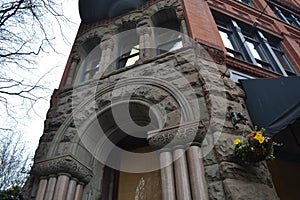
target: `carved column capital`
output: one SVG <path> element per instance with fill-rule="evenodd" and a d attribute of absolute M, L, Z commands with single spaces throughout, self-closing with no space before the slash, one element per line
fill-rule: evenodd
<path fill-rule="evenodd" d="M 78 179 L 86 184 L 89 182 L 93 175 L 92 170 L 86 166 L 81 163 L 72 156 L 70 155 L 66 155 L 58 157 L 57 157 L 42 161 L 35 163 L 33 166 L 31 173 L 37 176 L 47 176 L 55 174 L 63 173 L 67 173 L 71 175 L 73 177 Z"/>
<path fill-rule="evenodd" d="M 150 34 L 149 35 L 153 32 L 152 31 L 151 27 L 143 26 L 144 27 L 138 27 L 137 29 L 137 33 L 140 35 Z"/>
<path fill-rule="evenodd" d="M 203 143 L 202 142 L 204 138 L 205 137 L 206 129 L 202 122 L 199 122 L 195 121 L 197 122 L 192 122 L 178 125 L 173 127 L 162 129 L 164 130 L 157 130 L 148 132 L 148 141 L 150 146 L 156 149 L 168 148 L 172 148 L 178 145 L 189 145 L 195 142 L 199 143 Z"/>

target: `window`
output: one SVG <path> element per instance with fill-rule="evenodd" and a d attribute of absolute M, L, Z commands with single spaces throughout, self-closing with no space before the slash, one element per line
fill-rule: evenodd
<path fill-rule="evenodd" d="M 235 40 L 234 36 L 233 31 L 229 29 L 224 27 L 225 26 L 218 26 L 219 30 L 219 33 L 225 46 L 228 53 L 228 55 L 241 59 L 245 59 L 243 57 L 243 55 L 238 51 L 234 49 L 239 49 L 239 48 L 238 44 L 234 42 Z"/>
<path fill-rule="evenodd" d="M 117 64 L 117 69 L 127 67 L 136 63 L 136 61 L 138 61 L 140 57 L 139 38 L 136 32 L 137 31 L 130 30 L 132 31 L 125 32 L 125 34 L 121 34 L 120 38 L 119 39 L 119 56 Z"/>
<path fill-rule="evenodd" d="M 300 18 L 298 16 L 294 15 L 291 13 L 281 8 L 274 5 L 270 5 L 271 8 L 278 18 L 287 23 L 297 28 L 300 28 Z"/>
<path fill-rule="evenodd" d="M 182 47 L 183 46 L 182 41 L 181 27 L 176 15 L 175 11 L 172 9 L 165 9 L 158 12 L 154 15 L 152 16 L 152 20 L 154 24 L 155 27 L 157 27 L 155 30 L 155 38 L 157 53 L 158 55 L 166 52 L 173 51 Z"/>
<path fill-rule="evenodd" d="M 83 82 L 87 80 L 92 79 L 96 73 L 99 69 L 99 64 L 101 56 L 101 49 L 99 45 L 100 43 L 100 38 L 92 38 L 88 40 L 81 45 L 82 49 L 83 56 L 85 57 L 83 61 L 81 69 L 82 69 L 80 79 L 81 82 Z"/>
<path fill-rule="evenodd" d="M 252 2 L 249 0 L 237 0 L 243 3 L 248 4 L 248 5 L 253 6 Z"/>
<path fill-rule="evenodd" d="M 239 83 L 239 80 L 249 79 L 253 79 L 254 78 L 250 76 L 242 73 L 240 72 L 239 72 L 229 69 L 230 75 L 230 79 L 237 83 Z"/>
<path fill-rule="evenodd" d="M 101 54 L 100 47 L 99 45 L 93 49 L 85 59 L 83 63 L 83 70 L 82 81 L 85 81 L 93 78 L 96 73 L 99 69 L 99 65 Z"/>
<path fill-rule="evenodd" d="M 297 74 L 295 70 L 285 54 L 281 48 L 278 44 L 279 43 L 275 44 L 277 43 L 274 44 L 270 42 L 270 45 L 278 60 L 284 69 L 288 76 L 292 76 L 297 75 Z"/>
<path fill-rule="evenodd" d="M 270 35 L 263 33 L 255 28 L 236 21 L 229 18 L 223 15 L 217 13 L 213 13 L 219 30 L 220 35 L 228 53 L 228 55 L 251 63 L 259 67 L 279 73 L 285 75 L 297 75 L 292 65 L 282 50 L 280 46 L 280 40 Z"/>
<path fill-rule="evenodd" d="M 182 36 L 180 32 L 180 27 L 178 22 L 174 20 L 170 20 L 172 21 L 168 21 L 163 24 L 162 23 L 155 33 L 156 37 L 157 54 L 161 54 L 166 52 L 173 51 L 182 47 Z"/>

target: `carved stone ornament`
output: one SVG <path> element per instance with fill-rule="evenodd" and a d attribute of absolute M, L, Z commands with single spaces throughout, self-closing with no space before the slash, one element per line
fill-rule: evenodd
<path fill-rule="evenodd" d="M 148 137 L 149 145 L 154 148 L 157 149 L 168 148 L 172 148 L 178 145 L 189 145 L 193 143 L 199 143 L 201 144 L 205 136 L 206 130 L 205 126 L 202 121 L 200 122 L 196 122 L 181 124 L 177 126 L 172 127 L 161 130 L 148 132 Z"/>
<path fill-rule="evenodd" d="M 64 155 L 66 156 L 62 156 L 35 163 L 32 169 L 31 173 L 39 177 L 44 176 L 54 175 L 60 173 L 66 173 L 71 174 L 71 176 L 86 184 L 89 182 L 93 175 L 92 170 L 85 166 L 74 158 L 73 156 L 69 155 Z"/>

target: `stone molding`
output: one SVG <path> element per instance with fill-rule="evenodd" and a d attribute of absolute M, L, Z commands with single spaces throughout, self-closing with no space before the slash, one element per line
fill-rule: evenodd
<path fill-rule="evenodd" d="M 86 184 L 89 182 L 93 175 L 92 170 L 77 160 L 71 155 L 63 155 L 65 156 L 61 156 L 49 159 L 35 163 L 32 168 L 31 172 L 32 174 L 40 177 L 53 175 L 57 175 L 61 173 L 66 173 L 71 174 L 72 178 L 75 178 L 85 183 Z"/>
<path fill-rule="evenodd" d="M 160 130 L 156 130 L 148 132 L 148 141 L 150 146 L 156 149 L 160 149 L 165 148 L 169 149 L 172 148 L 176 148 L 176 146 L 181 145 L 185 146 L 197 143 L 201 144 L 205 136 L 206 131 L 206 127 L 202 121 L 193 121 L 195 122 L 191 122 L 182 124 L 176 126 L 170 127 Z"/>

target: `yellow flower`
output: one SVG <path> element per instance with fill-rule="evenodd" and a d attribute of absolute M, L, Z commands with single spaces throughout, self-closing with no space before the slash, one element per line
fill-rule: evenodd
<path fill-rule="evenodd" d="M 255 139 L 259 141 L 259 143 L 263 143 L 265 138 L 264 137 L 261 133 L 257 133 L 254 138 Z"/>
<path fill-rule="evenodd" d="M 236 145 L 240 143 L 241 142 L 240 139 L 236 139 L 235 141 L 234 139 L 234 144 Z"/>
<path fill-rule="evenodd" d="M 259 143 L 263 143 L 264 141 L 264 137 L 262 135 L 262 137 L 258 139 Z"/>
<path fill-rule="evenodd" d="M 14 191 L 14 188 L 13 187 L 8 190 L 13 191 Z"/>

